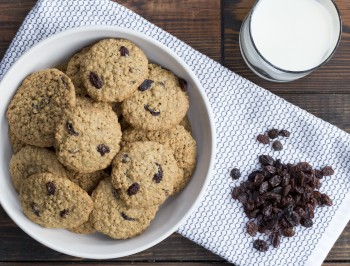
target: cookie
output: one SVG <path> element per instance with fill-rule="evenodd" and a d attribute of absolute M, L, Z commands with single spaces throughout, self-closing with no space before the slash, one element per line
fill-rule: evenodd
<path fill-rule="evenodd" d="M 127 145 L 127 143 L 138 141 L 155 141 L 161 144 L 170 146 L 173 152 L 176 161 L 179 167 L 183 169 L 184 173 L 180 178 L 176 180 L 174 189 L 174 193 L 181 191 L 188 183 L 191 177 L 196 164 L 196 141 L 192 137 L 189 132 L 185 130 L 183 126 L 178 125 L 170 130 L 156 131 L 146 131 L 134 129 L 128 129 L 123 132 L 122 141 L 122 145 Z"/>
<path fill-rule="evenodd" d="M 17 138 L 12 131 L 10 127 L 8 133 L 9 137 L 9 140 L 14 154 L 15 154 L 21 149 L 26 146 L 28 145 L 26 144 Z"/>
<path fill-rule="evenodd" d="M 119 144 L 121 137 L 121 129 L 116 115 L 112 110 L 110 105 L 105 104 L 106 107 L 101 108 L 99 103 L 84 103 L 79 100 L 76 107 L 65 111 L 60 122 L 57 126 L 55 135 L 56 141 L 55 146 L 58 160 L 65 166 L 71 170 L 81 173 L 91 173 L 105 168 L 110 165 L 114 157 L 120 149 Z"/>
<path fill-rule="evenodd" d="M 71 78 L 72 81 L 74 85 L 76 94 L 78 96 L 86 96 L 88 95 L 86 91 L 80 76 L 80 68 L 81 62 L 86 54 L 90 50 L 91 46 L 87 46 L 80 51 L 73 55 L 73 57 L 69 60 L 66 71 L 66 75 Z"/>
<path fill-rule="evenodd" d="M 33 175 L 24 181 L 20 191 L 20 201 L 23 212 L 30 220 L 44 227 L 51 228 L 73 228 L 78 226 L 87 221 L 90 213 L 93 207 L 93 202 L 89 195 L 77 185 L 67 179 L 47 173 Z"/>
<path fill-rule="evenodd" d="M 136 142 L 130 143 L 123 147 L 119 154 L 115 158 L 112 165 L 112 182 L 114 186 L 118 191 L 122 200 L 126 203 L 127 206 L 138 208 L 161 204 L 165 201 L 167 197 L 173 193 L 175 181 L 179 179 L 183 174 L 182 170 L 178 167 L 171 149 L 156 142 L 146 141 L 144 142 Z"/>
<path fill-rule="evenodd" d="M 96 232 L 96 230 L 92 225 L 89 219 L 88 221 L 76 227 L 69 229 L 69 231 L 79 234 L 91 234 Z"/>
<path fill-rule="evenodd" d="M 135 93 L 129 98 L 122 102 L 122 112 L 125 119 L 132 127 L 147 130 L 165 130 L 171 128 L 180 123 L 183 118 L 184 118 L 189 107 L 189 100 L 187 92 L 183 91 L 178 78 L 173 73 L 154 64 L 149 64 L 149 74 L 147 79 L 143 82 Z"/>
<path fill-rule="evenodd" d="M 63 110 L 75 106 L 75 95 L 73 83 L 64 73 L 56 69 L 47 69 L 32 74 L 25 79 L 14 96 L 8 107 L 7 116 L 10 126 L 17 138 L 28 144 L 43 147 L 49 147 L 54 145 L 54 134 L 57 123 L 61 118 Z"/>
<path fill-rule="evenodd" d="M 80 71 L 81 79 L 88 94 L 94 99 L 98 101 L 109 102 L 121 102 L 132 95 L 147 76 L 148 72 L 147 63 L 148 65 L 148 60 L 144 52 L 133 43 L 124 39 L 104 39 L 93 45 L 84 57 L 80 66 Z"/>
<path fill-rule="evenodd" d="M 76 172 L 71 170 L 67 170 L 67 174 L 69 179 L 73 182 L 78 185 L 84 190 L 90 194 L 97 186 L 101 180 L 109 176 L 105 170 L 100 170 L 95 172 L 84 174 Z"/>
<path fill-rule="evenodd" d="M 149 226 L 151 221 L 155 216 L 159 206 L 153 206 L 145 208 L 131 208 L 126 206 L 119 196 L 117 192 L 113 187 L 110 180 L 106 179 L 101 182 L 93 193 L 92 198 L 94 202 L 94 208 L 90 216 L 91 223 L 96 230 L 115 239 L 126 239 L 140 234 Z"/>
<path fill-rule="evenodd" d="M 67 173 L 65 169 L 56 158 L 55 153 L 47 149 L 33 146 L 25 146 L 18 152 L 12 156 L 10 163 L 10 174 L 14 188 L 18 191 L 26 179 L 32 175 L 46 172 L 54 174 L 61 177 L 67 177 Z"/>

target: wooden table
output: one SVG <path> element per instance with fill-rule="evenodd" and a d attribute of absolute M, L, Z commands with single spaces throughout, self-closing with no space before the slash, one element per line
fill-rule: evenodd
<path fill-rule="evenodd" d="M 343 34 L 340 46 L 331 61 L 314 73 L 300 80 L 284 84 L 272 83 L 261 79 L 252 73 L 245 64 L 239 51 L 238 36 L 241 23 L 247 13 L 253 5 L 254 0 L 121 0 L 116 0 L 157 25 L 171 33 L 206 55 L 224 65 L 233 71 L 323 119 L 350 133 L 350 0 L 337 0 L 343 20 Z M 180 264 L 190 266 L 208 264 L 221 265 L 226 264 L 224 260 L 192 242 L 175 233 L 167 239 L 150 249 L 135 255 L 115 260 L 96 262 L 89 260 L 88 264 L 111 265 L 124 265 L 132 263 L 139 265 L 176 265 Z M 0 212 L 0 264 L 18 264 L 39 265 L 46 262 L 55 265 L 78 263 L 85 260 L 61 254 L 45 247 L 32 239 L 16 226 L 1 207 Z M 0 0 L 0 56 L 2 57 L 28 11 L 34 6 L 36 0 Z M 324 266 L 340 266 L 350 265 L 350 225 L 349 223 L 325 260 Z"/>

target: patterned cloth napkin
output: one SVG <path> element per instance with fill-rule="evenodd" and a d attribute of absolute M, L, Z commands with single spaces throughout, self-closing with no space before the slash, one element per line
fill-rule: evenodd
<path fill-rule="evenodd" d="M 0 65 L 0 79 L 18 57 L 37 42 L 55 33 L 74 27 L 89 25 L 115 25 L 139 31 L 163 43 L 180 56 L 190 67 L 200 80 L 212 106 L 215 118 L 217 135 L 217 150 L 215 168 L 209 187 L 199 207 L 179 229 L 179 233 L 237 265 L 320 265 L 350 219 L 350 181 L 350 138 L 348 134 L 291 104 L 232 72 L 136 14 L 122 6 L 107 0 L 40 0 L 27 17 L 9 48 Z M 258 166 L 257 156 L 261 154 L 269 154 L 274 157 L 281 158 L 283 162 L 309 161 L 317 168 L 327 165 L 332 165 L 336 172 L 334 176 L 323 179 L 321 191 L 326 192 L 333 200 L 335 206 L 317 209 L 313 227 L 308 229 L 300 227 L 296 228 L 296 236 L 292 238 L 283 238 L 281 245 L 278 249 L 271 248 L 265 253 L 256 252 L 252 246 L 253 239 L 245 231 L 245 225 L 248 220 L 243 213 L 242 206 L 231 199 L 230 192 L 232 187 L 241 181 L 233 182 L 229 174 L 233 166 L 240 168 L 244 177 Z M 289 129 L 292 133 L 291 137 L 283 140 L 284 148 L 281 152 L 274 152 L 269 145 L 261 145 L 255 139 L 257 135 L 272 127 Z"/>

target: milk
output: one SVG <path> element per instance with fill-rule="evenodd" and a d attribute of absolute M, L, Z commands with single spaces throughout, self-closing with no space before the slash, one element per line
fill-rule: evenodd
<path fill-rule="evenodd" d="M 316 0 L 260 0 L 255 7 L 251 16 L 251 22 L 250 27 L 251 37 L 258 52 L 263 58 L 274 66 L 280 69 L 290 71 L 303 71 L 311 69 L 322 63 L 332 52 L 339 36 L 339 31 L 338 18 L 334 18 L 335 14 L 328 11 L 323 4 Z"/>

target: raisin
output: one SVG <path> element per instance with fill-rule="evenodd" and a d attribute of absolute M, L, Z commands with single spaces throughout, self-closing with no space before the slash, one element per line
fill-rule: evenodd
<path fill-rule="evenodd" d="M 65 88 L 69 87 L 68 86 L 68 84 L 64 76 L 61 76 L 61 80 L 64 87 Z"/>
<path fill-rule="evenodd" d="M 283 196 L 287 196 L 291 190 L 291 185 L 288 185 L 284 187 L 283 192 Z"/>
<path fill-rule="evenodd" d="M 277 140 L 273 142 L 272 147 L 275 151 L 281 151 L 283 148 L 283 146 L 281 142 Z"/>
<path fill-rule="evenodd" d="M 246 225 L 246 230 L 248 234 L 254 237 L 254 235 L 255 237 L 258 231 L 258 225 L 253 221 L 249 221 Z"/>
<path fill-rule="evenodd" d="M 273 129 L 275 128 L 268 130 L 267 135 L 268 133 L 268 137 L 271 139 L 274 139 L 278 137 L 279 130 L 277 129 Z"/>
<path fill-rule="evenodd" d="M 181 78 L 179 78 L 179 83 L 181 88 L 185 93 L 187 90 L 187 81 Z"/>
<path fill-rule="evenodd" d="M 257 174 L 255 177 L 253 182 L 255 186 L 260 186 L 264 180 L 264 176 L 261 174 Z"/>
<path fill-rule="evenodd" d="M 122 156 L 121 161 L 122 163 L 126 163 L 130 162 L 131 159 L 127 153 L 124 153 Z"/>
<path fill-rule="evenodd" d="M 320 200 L 321 204 L 321 205 L 332 206 L 333 204 L 333 203 L 329 196 L 325 194 L 321 194 Z"/>
<path fill-rule="evenodd" d="M 248 175 L 248 181 L 253 182 L 255 179 L 256 175 L 261 174 L 261 172 L 259 171 L 253 171 L 252 173 Z"/>
<path fill-rule="evenodd" d="M 66 126 L 68 131 L 71 135 L 78 136 L 79 134 L 77 131 L 76 132 L 71 121 L 67 121 Z"/>
<path fill-rule="evenodd" d="M 255 240 L 253 243 L 253 247 L 257 250 L 261 252 L 266 252 L 268 250 L 268 246 L 267 242 L 259 239 Z"/>
<path fill-rule="evenodd" d="M 278 134 L 279 136 L 284 137 L 290 137 L 290 132 L 287 130 L 283 129 L 279 131 Z"/>
<path fill-rule="evenodd" d="M 36 216 L 40 217 L 40 210 L 38 206 L 33 202 L 32 201 L 31 206 L 32 211 Z"/>
<path fill-rule="evenodd" d="M 103 84 L 103 83 L 100 77 L 94 72 L 90 72 L 89 77 L 89 79 L 91 83 L 95 88 L 100 89 L 102 88 Z"/>
<path fill-rule="evenodd" d="M 133 183 L 127 190 L 127 194 L 130 196 L 134 195 L 139 191 L 140 187 L 141 186 L 137 183 Z"/>
<path fill-rule="evenodd" d="M 295 232 L 293 228 L 284 228 L 281 230 L 281 234 L 286 237 L 293 237 L 295 234 Z"/>
<path fill-rule="evenodd" d="M 271 241 L 272 245 L 274 248 L 278 248 L 280 244 L 281 237 L 280 233 L 276 232 L 275 232 L 271 234 Z"/>
<path fill-rule="evenodd" d="M 124 220 L 131 221 L 135 221 L 135 219 L 128 216 L 123 212 L 121 212 L 121 215 Z"/>
<path fill-rule="evenodd" d="M 321 170 L 317 170 L 316 168 L 314 175 L 315 173 L 315 177 L 318 179 L 322 179 L 323 177 L 322 171 Z"/>
<path fill-rule="evenodd" d="M 125 46 L 121 46 L 119 50 L 121 56 L 129 56 L 129 51 Z"/>
<path fill-rule="evenodd" d="M 284 189 L 280 186 L 276 187 L 275 187 L 271 190 L 270 191 L 270 192 L 278 194 L 282 194 L 283 190 Z"/>
<path fill-rule="evenodd" d="M 102 155 L 100 156 L 104 156 L 105 154 L 110 152 L 110 151 L 109 147 L 103 144 L 101 144 L 97 146 L 97 151 Z"/>
<path fill-rule="evenodd" d="M 259 157 L 259 161 L 263 166 L 267 166 L 268 165 L 273 166 L 275 162 L 275 161 L 271 156 L 267 155 L 260 155 Z"/>
<path fill-rule="evenodd" d="M 264 194 L 266 191 L 267 193 L 267 191 L 269 187 L 269 185 L 267 181 L 266 181 L 262 183 L 259 188 L 259 192 L 260 194 Z"/>
<path fill-rule="evenodd" d="M 67 209 L 63 209 L 65 210 L 60 211 L 59 215 L 61 216 L 59 217 L 66 218 L 67 214 L 68 216 L 69 210 Z"/>
<path fill-rule="evenodd" d="M 265 144 L 265 145 L 270 143 L 270 140 L 268 136 L 261 134 L 260 133 L 257 137 L 257 141 L 260 143 Z"/>
<path fill-rule="evenodd" d="M 263 208 L 262 213 L 264 216 L 270 216 L 272 212 L 272 206 L 273 205 L 269 204 Z"/>
<path fill-rule="evenodd" d="M 246 203 L 248 199 L 248 195 L 245 193 L 240 193 L 237 198 L 237 200 L 243 204 L 244 204 Z"/>
<path fill-rule="evenodd" d="M 277 175 L 273 176 L 273 177 L 268 180 L 270 181 L 268 181 L 271 187 L 275 187 L 279 185 L 281 182 L 281 177 Z"/>
<path fill-rule="evenodd" d="M 160 183 L 163 177 L 163 170 L 160 164 L 156 163 L 155 163 L 157 166 L 157 173 L 155 173 L 153 177 L 153 181 L 157 182 L 155 183 Z"/>
<path fill-rule="evenodd" d="M 323 176 L 330 176 L 334 174 L 334 171 L 332 167 L 331 166 L 328 166 L 324 167 L 321 171 Z"/>
<path fill-rule="evenodd" d="M 54 195 L 56 191 L 56 187 L 54 183 L 54 182 L 51 181 L 46 183 L 46 187 L 48 195 Z"/>
<path fill-rule="evenodd" d="M 145 79 L 142 84 L 138 87 L 139 91 L 145 91 L 151 88 L 151 87 L 154 82 L 153 80 Z"/>
<path fill-rule="evenodd" d="M 276 168 L 275 167 L 271 165 L 266 165 L 268 166 L 264 166 L 264 171 L 265 169 L 268 173 L 272 174 L 275 174 L 276 172 Z"/>
<path fill-rule="evenodd" d="M 312 227 L 313 225 L 313 221 L 309 218 L 303 218 L 300 220 L 300 224 L 305 227 L 308 228 Z"/>
<path fill-rule="evenodd" d="M 238 187 L 234 187 L 231 194 L 232 198 L 236 200 L 236 198 L 237 200 L 240 193 L 240 188 Z"/>
<path fill-rule="evenodd" d="M 233 168 L 230 173 L 231 178 L 234 180 L 236 180 L 240 178 L 241 176 L 240 170 L 236 168 Z"/>
<path fill-rule="evenodd" d="M 150 113 L 150 114 L 154 116 L 158 116 L 160 115 L 160 111 L 156 111 L 156 110 L 151 108 L 147 103 L 145 106 L 144 104 L 144 109 Z"/>
<path fill-rule="evenodd" d="M 245 205 L 246 209 L 249 211 L 251 211 L 255 209 L 255 206 L 254 201 L 248 200 Z"/>

